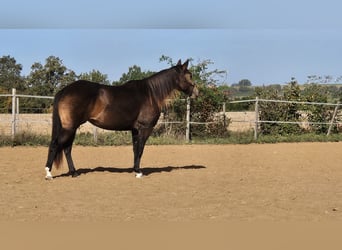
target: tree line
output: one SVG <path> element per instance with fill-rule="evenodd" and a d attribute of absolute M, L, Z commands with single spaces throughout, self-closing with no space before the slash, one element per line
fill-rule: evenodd
<path fill-rule="evenodd" d="M 191 102 L 192 121 L 205 122 L 216 122 L 209 125 L 199 125 L 192 130 L 194 134 L 203 135 L 214 133 L 220 136 L 226 134 L 226 129 L 221 122 L 216 123 L 217 119 L 215 115 L 222 110 L 222 103 L 227 102 L 227 111 L 254 110 L 254 103 L 229 104 L 229 100 L 253 99 L 257 96 L 264 99 L 278 99 L 292 101 L 329 102 L 342 102 L 342 88 L 337 84 L 325 84 L 331 77 L 308 76 L 307 84 L 299 85 L 294 77 L 288 83 L 283 85 L 277 84 L 265 86 L 255 86 L 247 79 L 243 79 L 237 83 L 230 86 L 226 83 L 227 74 L 226 70 L 211 69 L 214 63 L 210 60 L 195 61 L 191 59 L 190 69 L 193 75 L 193 80 L 197 83 L 200 90 L 200 96 Z M 49 56 L 44 63 L 36 62 L 32 65 L 30 73 L 26 76 L 22 76 L 22 65 L 14 58 L 8 55 L 0 57 L 0 93 L 10 93 L 12 88 L 17 88 L 17 93 L 31 95 L 52 96 L 63 87 L 76 80 L 86 80 L 111 85 L 119 85 L 130 80 L 143 79 L 157 72 L 142 70 L 140 66 L 133 65 L 116 81 L 110 81 L 107 75 L 102 73 L 98 70 L 94 69 L 89 72 L 77 74 L 74 70 L 70 69 L 63 64 L 63 60 L 55 56 Z M 300 113 L 303 109 L 301 105 L 265 103 L 260 105 L 260 119 L 265 120 L 274 120 L 297 121 L 301 120 Z M 21 113 L 27 112 L 32 113 L 51 112 L 52 100 L 27 98 L 20 100 Z M 295 133 L 302 130 L 297 124 L 282 125 L 278 124 L 261 124 L 260 128 L 264 134 L 284 134 Z M 171 111 L 163 110 L 170 120 L 183 120 L 186 112 L 186 106 L 182 100 L 186 97 L 181 95 L 172 103 Z M 308 117 L 311 121 L 322 122 L 330 121 L 332 112 L 326 107 L 318 107 L 312 106 L 307 113 Z M 11 112 L 11 98 L 0 98 L 0 112 Z M 176 63 L 171 57 L 163 55 L 158 60 L 171 67 Z M 311 126 L 315 132 L 325 132 L 328 126 Z"/>
<path fill-rule="evenodd" d="M 49 56 L 44 63 L 36 62 L 32 64 L 30 72 L 27 76 L 22 76 L 22 65 L 13 57 L 8 55 L 0 57 L 0 94 L 6 94 L 10 93 L 12 88 L 16 89 L 17 93 L 31 95 L 52 96 L 65 86 L 70 83 L 77 80 L 86 80 L 111 85 L 119 85 L 130 80 L 142 79 L 150 76 L 156 72 L 146 70 L 142 70 L 140 66 L 134 65 L 128 68 L 127 72 L 123 73 L 119 80 L 111 81 L 108 79 L 108 75 L 102 73 L 98 70 L 94 69 L 92 71 L 78 74 L 73 70 L 63 64 L 63 60 L 56 56 Z M 205 60 L 197 62 L 190 58 L 191 64 L 191 70 L 193 74 L 193 78 L 197 82 L 203 93 L 207 93 L 209 96 L 203 99 L 211 99 L 210 103 L 215 103 L 223 100 L 216 92 L 216 87 L 219 80 L 224 78 L 226 71 L 222 70 L 211 70 L 208 68 L 214 63 L 210 60 Z M 22 99 L 19 107 L 28 112 L 45 112 L 51 107 L 51 101 L 40 99 Z M 0 98 L 0 109 L 7 113 L 11 108 L 11 102 L 10 98 Z M 171 66 L 175 65 L 173 59 L 168 56 L 162 55 L 159 60 Z"/>

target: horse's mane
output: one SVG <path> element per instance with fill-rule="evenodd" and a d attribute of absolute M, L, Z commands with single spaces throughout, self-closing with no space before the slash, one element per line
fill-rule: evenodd
<path fill-rule="evenodd" d="M 150 94 L 153 99 L 157 102 L 159 107 L 165 106 L 166 100 L 167 98 L 171 98 L 174 97 L 176 88 L 177 75 L 178 75 L 177 71 L 175 67 L 172 67 L 172 68 L 164 70 L 161 71 L 145 79 L 145 80 L 150 91 Z"/>

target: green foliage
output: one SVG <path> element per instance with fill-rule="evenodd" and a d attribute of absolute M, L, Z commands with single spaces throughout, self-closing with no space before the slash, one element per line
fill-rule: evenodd
<path fill-rule="evenodd" d="M 4 56 L 0 58 L 0 94 L 5 94 L 10 93 L 12 88 L 16 88 L 19 92 L 26 88 L 25 87 L 24 79 L 21 75 L 22 67 L 22 65 L 17 63 L 15 59 L 9 56 Z M 0 98 L 0 111 L 4 110 L 5 111 L 11 110 L 11 98 Z"/>
<path fill-rule="evenodd" d="M 260 120 L 269 121 L 277 121 L 300 122 L 306 121 L 311 124 L 306 128 L 303 128 L 296 124 L 260 123 L 260 129 L 262 134 L 266 135 L 270 134 L 275 135 L 286 135 L 297 134 L 303 132 L 307 133 L 312 132 L 319 134 L 322 133 L 326 134 L 329 126 L 328 124 L 331 120 L 334 107 L 323 105 L 304 105 L 293 103 L 260 102 L 259 106 L 260 114 Z M 272 86 L 256 88 L 256 95 L 263 99 L 269 99 L 291 101 L 296 101 L 320 103 L 327 103 L 330 95 L 328 87 L 317 84 L 306 84 L 302 90 L 294 79 L 280 91 Z M 325 124 L 316 124 L 318 123 L 327 123 Z"/>
<path fill-rule="evenodd" d="M 200 124 L 192 125 L 191 131 L 193 136 L 207 136 L 213 134 L 217 136 L 221 136 L 226 135 L 227 131 L 227 127 L 225 127 L 221 116 L 216 115 L 222 111 L 222 105 L 224 101 L 224 96 L 222 92 L 220 92 L 218 88 L 214 87 L 201 86 L 199 89 L 200 95 L 195 99 L 191 100 L 191 121 L 196 122 L 204 122 L 210 124 Z"/>
<path fill-rule="evenodd" d="M 254 88 L 252 85 L 251 81 L 247 79 L 242 79 L 236 84 L 237 83 L 232 84 L 230 90 L 229 88 L 229 92 L 228 96 L 232 99 L 236 100 L 239 98 L 244 98 L 249 97 L 246 99 L 250 99 L 251 96 L 254 96 Z"/>
<path fill-rule="evenodd" d="M 309 84 L 304 88 L 303 94 L 305 101 L 312 102 L 327 103 L 328 93 L 327 88 L 317 84 Z M 321 123 L 329 122 L 332 118 L 332 111 L 331 107 L 323 105 L 310 105 L 308 108 L 308 120 L 314 122 L 323 122 Z M 313 124 L 310 126 L 310 130 L 316 133 L 327 133 L 328 128 L 328 124 Z"/>
<path fill-rule="evenodd" d="M 110 84 L 110 80 L 109 82 L 108 77 L 106 74 L 102 74 L 100 71 L 96 70 L 93 70 L 87 73 L 81 73 L 79 77 L 80 80 L 86 80 L 88 81 L 100 83 L 108 85 Z"/>
<path fill-rule="evenodd" d="M 267 102 L 259 101 L 259 119 L 263 121 L 275 121 L 296 122 L 300 121 L 300 114 L 298 108 L 298 104 L 291 103 L 287 103 Z M 279 90 L 277 88 L 269 87 L 257 87 L 255 91 L 257 96 L 261 99 L 276 100 L 280 99 L 286 101 L 298 101 L 300 98 L 300 90 L 299 86 L 296 81 L 292 80 L 283 90 L 283 96 L 280 96 Z M 302 130 L 298 124 L 283 124 L 267 122 L 268 123 L 261 123 L 260 126 L 261 133 L 265 135 L 270 134 L 276 134 L 285 135 L 298 133 Z"/>
<path fill-rule="evenodd" d="M 239 81 L 238 86 L 243 87 L 251 87 L 252 85 L 251 81 L 247 79 L 243 79 Z"/>
<path fill-rule="evenodd" d="M 129 68 L 127 73 L 123 73 L 119 81 L 115 81 L 114 80 L 113 85 L 120 85 L 131 80 L 140 80 L 148 77 L 155 73 L 156 72 L 148 71 L 142 71 L 140 66 L 134 65 L 130 67 Z"/>
<path fill-rule="evenodd" d="M 23 77 L 21 76 L 22 66 L 22 65 L 17 63 L 15 59 L 16 58 L 11 57 L 8 55 L 9 56 L 4 56 L 0 58 L 0 91 L 9 93 L 13 87 L 20 91 L 24 89 L 25 88 L 24 81 Z"/>
<path fill-rule="evenodd" d="M 1 135 L 0 138 L 0 146 L 44 146 L 48 145 L 50 140 L 50 136 L 44 135 L 40 135 L 27 132 L 23 132 L 21 133 L 17 133 L 13 141 L 12 136 L 6 135 Z"/>
<path fill-rule="evenodd" d="M 31 72 L 27 78 L 28 86 L 28 92 L 37 95 L 42 95 L 51 96 L 55 94 L 59 90 L 71 82 L 77 79 L 75 72 L 69 69 L 65 66 L 60 58 L 53 56 L 49 56 L 46 60 L 44 65 L 38 62 L 34 63 L 31 68 Z"/>
<path fill-rule="evenodd" d="M 255 110 L 254 101 L 251 101 L 252 102 L 247 102 L 235 103 L 227 102 L 226 105 L 226 109 L 228 112 L 237 111 L 250 111 Z M 237 98 L 233 101 L 242 101 L 253 100 L 250 98 L 254 98 L 252 99 L 255 100 L 255 97 L 252 97 L 248 96 L 248 97 Z"/>
<path fill-rule="evenodd" d="M 252 85 L 251 81 L 248 79 L 243 79 L 241 80 L 237 83 L 232 84 L 232 87 L 235 87 L 233 88 L 238 89 L 243 92 L 246 92 L 246 90 L 249 90 Z"/>
<path fill-rule="evenodd" d="M 191 57 L 189 70 L 193 73 L 193 78 L 200 91 L 199 97 L 191 101 L 191 120 L 195 122 L 208 123 L 204 125 L 191 124 L 192 138 L 202 137 L 228 137 L 232 135 L 227 133 L 227 127 L 230 121 L 223 122 L 221 111 L 223 102 L 227 102 L 226 111 L 254 110 L 254 103 L 229 104 L 228 100 L 235 100 L 252 99 L 256 96 L 263 99 L 272 99 L 289 101 L 332 102 L 342 101 L 342 87 L 336 84 L 329 84 L 334 81 L 331 76 L 308 76 L 308 84 L 299 86 L 294 78 L 284 87 L 278 84 L 265 87 L 253 87 L 251 82 L 247 79 L 243 79 L 229 88 L 224 82 L 228 73 L 223 70 L 213 69 L 213 62 L 209 60 L 202 60 L 195 62 Z M 12 88 L 16 88 L 18 94 L 26 94 L 52 96 L 63 87 L 76 80 L 81 79 L 109 84 L 108 76 L 95 69 L 89 72 L 78 75 L 72 70 L 66 67 L 61 59 L 55 56 L 49 56 L 44 63 L 36 62 L 31 66 L 31 71 L 28 76 L 21 76 L 22 66 L 15 59 L 8 55 L 0 57 L 0 93 L 10 93 Z M 320 122 L 327 123 L 331 120 L 334 107 L 319 105 L 304 105 L 289 103 L 259 102 L 260 120 L 298 122 L 305 120 L 315 123 Z M 163 125 L 155 130 L 154 135 L 162 136 L 173 136 L 178 139 L 184 137 L 185 132 L 186 96 L 181 95 L 163 110 L 165 121 L 179 121 L 184 123 Z M 328 125 L 313 124 L 304 129 L 297 124 L 260 123 L 260 130 L 263 135 L 274 138 L 293 135 L 301 132 L 318 134 L 327 132 Z M 51 112 L 52 99 L 40 99 L 20 98 L 20 113 L 29 112 L 34 113 Z M 133 65 L 121 77 L 114 85 L 121 84 L 130 80 L 141 79 L 151 76 L 154 72 L 150 71 L 143 71 L 138 65 Z M 7 112 L 11 110 L 11 98 L 0 98 L 0 110 Z M 170 56 L 162 55 L 159 60 L 171 66 L 176 65 Z M 117 135 L 113 137 L 109 135 L 102 140 L 110 141 L 114 138 L 124 144 L 126 139 L 120 140 Z M 22 134 L 22 138 L 26 138 L 30 135 Z M 82 136 L 78 136 L 81 144 Z"/>
<path fill-rule="evenodd" d="M 60 58 L 53 56 L 49 56 L 46 60 L 44 65 L 36 61 L 31 67 L 31 73 L 26 77 L 26 84 L 27 88 L 25 89 L 24 93 L 31 95 L 48 96 L 52 96 L 58 91 L 65 86 L 71 82 L 77 79 L 75 72 L 69 69 L 65 66 Z M 36 113 L 49 112 L 52 104 L 52 100 L 48 99 L 43 99 L 29 98 L 27 99 L 22 99 L 20 106 L 22 110 L 20 112 L 22 113 L 27 112 Z"/>

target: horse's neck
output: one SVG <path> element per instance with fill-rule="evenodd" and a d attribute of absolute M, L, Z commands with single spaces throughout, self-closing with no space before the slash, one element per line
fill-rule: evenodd
<path fill-rule="evenodd" d="M 164 71 L 166 72 L 161 72 L 149 78 L 149 85 L 151 90 L 151 94 L 160 107 L 164 106 L 167 99 L 172 97 L 176 89 L 176 77 L 172 72 Z"/>

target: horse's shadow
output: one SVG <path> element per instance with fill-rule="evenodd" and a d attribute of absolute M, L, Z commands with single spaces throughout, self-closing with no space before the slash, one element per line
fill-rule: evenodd
<path fill-rule="evenodd" d="M 205 166 L 201 165 L 188 165 L 186 166 L 177 166 L 155 167 L 147 167 L 141 168 L 141 170 L 144 176 L 148 176 L 157 173 L 171 172 L 177 170 L 194 170 L 207 168 Z M 77 169 L 78 176 L 79 175 L 85 175 L 91 173 L 101 172 L 118 173 L 134 173 L 133 168 L 122 168 L 110 167 L 106 167 L 98 166 L 100 167 L 92 168 L 83 168 Z M 70 173 L 66 173 L 53 177 L 56 178 L 70 176 Z"/>

